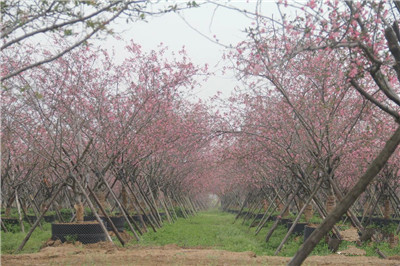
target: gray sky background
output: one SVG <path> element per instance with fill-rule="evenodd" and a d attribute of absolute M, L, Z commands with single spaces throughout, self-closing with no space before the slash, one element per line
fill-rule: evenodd
<path fill-rule="evenodd" d="M 196 95 L 202 99 L 206 99 L 214 95 L 219 91 L 222 92 L 222 96 L 228 97 L 235 86 L 239 85 L 232 72 L 222 75 L 221 71 L 223 66 L 228 63 L 222 61 L 222 56 L 226 49 L 218 44 L 214 43 L 191 28 L 192 27 L 203 34 L 212 39 L 217 38 L 221 44 L 234 46 L 247 37 L 243 30 L 251 25 L 251 20 L 241 13 L 236 11 L 220 7 L 216 9 L 215 5 L 207 4 L 207 5 L 179 12 L 179 15 L 175 13 L 168 13 L 158 17 L 149 17 L 147 22 L 140 21 L 128 24 L 121 22 L 113 27 L 118 32 L 122 32 L 121 37 L 126 41 L 132 40 L 136 43 L 141 45 L 144 51 L 156 50 L 160 43 L 167 45 L 170 51 L 178 51 L 184 46 L 193 63 L 201 65 L 208 64 L 211 72 L 216 74 L 195 91 Z M 256 7 L 255 1 L 231 1 L 229 5 L 254 12 Z M 271 1 L 263 1 L 262 10 L 262 15 L 269 15 L 277 11 L 275 2 Z M 112 38 L 108 38 L 106 42 L 101 44 L 104 47 L 113 48 L 124 46 L 124 42 L 118 41 Z M 122 59 L 124 55 L 122 49 L 115 49 L 117 60 Z M 173 4 L 177 1 L 168 1 L 167 4 Z M 180 16 L 184 17 L 187 23 L 183 20 Z M 188 22 L 191 26 L 187 25 Z"/>

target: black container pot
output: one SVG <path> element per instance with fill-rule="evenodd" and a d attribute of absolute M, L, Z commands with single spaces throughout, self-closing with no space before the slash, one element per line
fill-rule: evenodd
<path fill-rule="evenodd" d="M 111 217 L 110 215 L 110 218 L 113 223 L 119 232 L 123 232 L 124 230 L 125 220 L 124 216 L 117 216 Z M 107 224 L 107 230 L 111 231 L 112 230 L 112 226 L 109 224 Z"/>
<path fill-rule="evenodd" d="M 55 216 L 53 215 L 46 215 L 41 218 L 45 220 L 43 221 L 50 223 L 55 221 Z M 28 215 L 24 218 L 27 220 L 28 220 L 32 223 L 36 222 L 37 218 L 37 216 L 33 215 Z"/>
<path fill-rule="evenodd" d="M 311 227 L 307 225 L 304 228 L 304 241 L 306 241 L 306 240 L 312 233 L 316 228 L 317 227 Z"/>
<path fill-rule="evenodd" d="M 123 232 L 124 230 L 125 220 L 124 216 L 111 216 L 109 217 L 119 232 Z M 108 231 L 112 231 L 112 227 L 111 224 L 107 223 L 107 219 L 103 216 L 100 216 L 101 219 L 106 226 L 106 227 Z M 84 221 L 96 221 L 96 220 L 95 216 L 85 216 L 84 219 Z"/>
<path fill-rule="evenodd" d="M 256 219 L 262 219 L 264 215 L 265 214 L 261 213 L 256 215 Z"/>
<path fill-rule="evenodd" d="M 149 218 L 150 214 L 148 212 L 146 215 L 142 215 L 143 221 L 147 223 L 149 222 Z"/>
<path fill-rule="evenodd" d="M 141 222 L 142 215 L 138 214 L 134 215 L 132 215 L 131 218 L 136 222 Z"/>
<path fill-rule="evenodd" d="M 292 232 L 293 234 L 300 235 L 304 234 L 304 230 L 306 225 L 308 224 L 306 223 L 297 223 L 294 228 Z M 294 222 L 288 222 L 287 225 L 288 230 L 292 227 L 293 223 Z"/>
<path fill-rule="evenodd" d="M 17 225 L 19 224 L 19 220 L 16 218 L 4 218 L 2 217 L 1 219 L 4 224 L 7 225 Z"/>
<path fill-rule="evenodd" d="M 394 222 L 390 219 L 386 219 L 379 217 L 372 217 L 370 221 L 370 223 L 377 225 L 379 227 L 387 226 L 388 225 Z"/>
<path fill-rule="evenodd" d="M 284 225 L 285 226 L 290 222 L 292 222 L 292 220 L 287 218 L 283 218 L 280 220 L 280 224 Z"/>
<path fill-rule="evenodd" d="M 84 221 L 97 221 L 96 217 L 94 215 L 90 215 L 88 216 L 84 216 Z M 101 216 L 100 217 L 100 218 L 105 226 L 107 226 L 107 221 L 105 217 Z"/>
<path fill-rule="evenodd" d="M 364 220 L 362 224 L 365 225 L 366 225 L 367 219 L 367 217 L 364 217 Z M 361 223 L 362 217 L 362 216 L 357 216 L 357 218 Z"/>
<path fill-rule="evenodd" d="M 27 215 L 26 217 L 25 215 L 25 220 L 29 220 L 32 224 L 33 223 L 36 221 L 37 217 L 34 215 Z"/>
<path fill-rule="evenodd" d="M 63 242 L 67 241 L 68 239 L 78 241 L 84 244 L 96 243 L 102 241 L 106 241 L 106 235 L 101 228 L 100 224 L 96 223 L 89 223 L 85 224 L 85 223 L 80 224 L 70 223 L 52 223 L 52 240 L 59 240 Z"/>
<path fill-rule="evenodd" d="M 240 216 L 244 217 L 245 216 L 249 213 L 246 211 L 244 211 L 240 213 Z"/>
<path fill-rule="evenodd" d="M 55 221 L 55 216 L 53 215 L 46 215 L 42 218 L 44 218 L 45 222 L 51 223 Z"/>
<path fill-rule="evenodd" d="M 331 252 L 336 252 L 338 250 L 340 243 L 341 245 L 342 240 L 338 239 L 339 238 L 329 236 L 328 239 L 328 246 L 329 250 L 333 251 Z"/>
<path fill-rule="evenodd" d="M 270 216 L 268 220 L 269 221 L 275 221 L 276 220 L 276 216 Z"/>

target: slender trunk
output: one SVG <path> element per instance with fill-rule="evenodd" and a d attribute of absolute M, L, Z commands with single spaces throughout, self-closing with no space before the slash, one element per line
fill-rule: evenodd
<path fill-rule="evenodd" d="M 40 210 L 35 200 L 32 195 L 28 195 L 28 200 L 31 201 L 31 204 L 36 217 L 39 217 L 40 213 Z M 41 224 L 41 222 L 39 222 L 39 227 L 42 231 L 43 229 L 43 228 Z"/>
<path fill-rule="evenodd" d="M 159 213 L 157 204 L 156 203 L 152 190 L 150 186 L 149 182 L 146 177 L 143 178 L 145 179 L 149 192 L 150 196 L 152 200 L 153 209 L 155 213 L 155 216 L 158 217 L 158 221 L 161 227 L 162 225 L 162 219 Z"/>
<path fill-rule="evenodd" d="M 278 205 L 274 204 L 275 200 L 278 198 L 278 194 L 276 194 L 274 198 L 270 203 L 270 204 L 266 212 L 265 212 L 263 217 L 257 227 L 255 234 L 256 236 L 259 233 L 265 224 L 269 219 L 276 209 Z M 271 213 L 266 217 L 265 217 L 267 213 L 268 213 L 271 208 Z"/>
<path fill-rule="evenodd" d="M 128 218 L 126 213 L 125 212 L 118 199 L 114 192 L 113 192 L 111 188 L 103 176 L 103 181 L 107 188 L 108 188 L 109 192 L 112 196 L 117 204 L 122 213 L 124 217 L 126 222 L 127 222 L 128 226 L 134 235 L 137 241 L 141 240 L 140 239 L 133 227 Z"/>
<path fill-rule="evenodd" d="M 277 217 L 275 222 L 266 236 L 265 242 L 268 242 L 273 233 L 277 227 L 280 221 L 281 221 L 282 215 L 286 212 L 289 207 L 290 203 L 294 198 L 296 196 L 300 189 L 300 186 L 298 186 L 298 187 L 286 204 L 283 209 L 280 210 L 280 214 Z"/>
<path fill-rule="evenodd" d="M 173 213 L 176 220 L 178 219 L 178 217 L 176 213 L 175 209 L 170 198 L 171 197 L 166 196 L 166 199 L 167 197 L 171 210 L 172 208 L 172 213 Z"/>
<path fill-rule="evenodd" d="M 147 213 L 146 213 L 148 220 L 153 222 L 153 224 L 159 228 L 161 228 L 161 226 L 155 217 L 153 213 L 153 208 L 152 210 L 151 204 L 147 199 L 147 198 L 143 192 L 140 188 L 138 184 L 137 183 L 137 188 L 141 197 L 142 201 L 149 212 Z"/>
<path fill-rule="evenodd" d="M 114 224 L 106 212 L 102 205 L 102 204 L 93 191 L 88 186 L 88 191 L 90 192 L 92 196 L 99 208 L 103 215 L 106 219 L 107 221 L 111 226 L 112 230 L 115 234 L 122 245 L 123 246 L 125 245 L 125 241 L 123 240 Z"/>
<path fill-rule="evenodd" d="M 1 218 L 0 216 L 0 221 L 2 230 L 6 233 L 8 233 L 8 231 L 6 227 L 1 219 Z"/>
<path fill-rule="evenodd" d="M 235 218 L 234 223 L 235 223 L 237 219 L 238 219 L 244 208 L 247 204 L 247 203 L 251 196 L 251 193 L 249 193 L 245 199 L 238 213 Z"/>
<path fill-rule="evenodd" d="M 171 219 L 169 211 L 165 203 L 164 198 L 161 198 L 161 192 L 159 188 L 159 192 L 160 196 L 159 199 L 161 204 L 163 207 L 167 217 L 168 222 L 171 223 L 172 223 L 172 219 Z"/>
<path fill-rule="evenodd" d="M 288 231 L 286 235 L 278 247 L 274 254 L 275 257 L 278 253 L 279 253 L 283 246 L 284 245 L 294 229 L 294 228 L 300 219 L 302 214 L 305 210 L 313 198 L 315 194 L 316 194 L 322 183 L 323 179 L 321 177 L 321 179 L 317 184 L 314 190 L 311 194 L 307 200 L 305 204 L 303 204 L 301 209 L 300 209 L 298 214 L 291 227 Z"/>
<path fill-rule="evenodd" d="M 22 212 L 23 212 L 23 216 L 26 217 L 27 217 L 27 212 L 25 208 L 21 208 Z M 31 227 L 33 225 L 30 219 L 26 219 L 26 220 L 29 224 Z M 20 198 L 18 199 L 21 205 L 23 205 L 21 203 L 21 199 Z M 35 215 L 36 217 L 38 216 L 36 215 Z"/>
<path fill-rule="evenodd" d="M 25 228 L 23 222 L 22 214 L 21 213 L 21 209 L 18 196 L 18 192 L 16 188 L 15 193 L 15 199 L 17 207 L 19 219 L 19 221 L 21 229 L 22 232 L 25 233 Z"/>
<path fill-rule="evenodd" d="M 49 201 L 49 203 L 45 207 L 43 211 L 37 218 L 37 219 L 20 245 L 17 249 L 16 252 L 20 252 L 22 250 L 26 243 L 27 242 L 38 225 L 41 219 L 45 214 L 53 201 L 54 201 L 56 197 L 59 193 L 65 184 L 66 183 L 61 183 L 58 188 Z"/>
<path fill-rule="evenodd" d="M 5 217 L 10 217 L 11 213 L 11 211 L 12 205 L 15 199 L 15 196 L 13 192 L 11 196 L 9 199 L 6 204 L 5 215 Z"/>
<path fill-rule="evenodd" d="M 76 194 L 75 192 L 75 203 L 74 207 L 76 212 L 76 222 L 79 223 L 83 223 L 84 221 L 84 208 L 81 197 L 81 193 L 77 192 Z"/>
<path fill-rule="evenodd" d="M 88 195 L 85 191 L 83 187 L 77 179 L 72 173 L 70 176 L 73 179 L 75 183 L 78 187 L 81 192 L 80 192 L 85 198 L 88 205 L 96 219 L 102 229 L 105 234 L 108 241 L 114 244 L 103 222 L 97 212 L 90 199 Z M 78 212 L 77 215 L 78 217 Z"/>

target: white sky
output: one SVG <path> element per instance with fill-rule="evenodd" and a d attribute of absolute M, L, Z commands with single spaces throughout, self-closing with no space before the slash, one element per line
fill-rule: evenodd
<path fill-rule="evenodd" d="M 123 23 L 114 26 L 115 32 L 124 32 L 120 35 L 127 41 L 131 39 L 136 43 L 141 44 L 143 51 L 149 51 L 157 48 L 160 43 L 164 43 L 168 47 L 170 51 L 178 51 L 184 46 L 193 63 L 200 65 L 208 64 L 210 71 L 215 74 L 195 92 L 198 97 L 205 99 L 214 95 L 219 91 L 222 92 L 222 96 L 228 97 L 235 86 L 239 85 L 235 78 L 233 73 L 228 73 L 223 76 L 220 70 L 228 62 L 223 62 L 222 58 L 225 48 L 213 42 L 202 36 L 185 23 L 179 15 L 175 13 L 168 13 L 158 17 L 148 17 L 148 23 L 141 21 L 129 24 Z M 244 29 L 250 26 L 251 20 L 241 13 L 220 7 L 216 9 L 215 5 L 207 4 L 207 5 L 178 12 L 191 26 L 213 40 L 215 35 L 221 44 L 234 46 L 239 42 L 245 39 L 246 35 Z M 231 1 L 229 5 L 254 12 L 256 6 L 254 1 Z M 276 4 L 272 1 L 263 1 L 262 8 L 262 15 L 269 15 L 276 10 Z M 109 38 L 106 43 L 101 43 L 107 47 L 113 47 L 117 48 L 125 44 Z M 123 58 L 123 54 L 122 49 L 116 49 L 117 57 Z M 177 1 L 169 1 L 168 4 L 173 4 Z"/>

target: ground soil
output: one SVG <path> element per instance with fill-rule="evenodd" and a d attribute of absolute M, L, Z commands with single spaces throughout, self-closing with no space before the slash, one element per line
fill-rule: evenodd
<path fill-rule="evenodd" d="M 359 240 L 359 237 L 357 229 L 353 227 L 350 228 L 340 232 L 341 236 L 342 236 L 343 240 L 353 242 L 355 242 Z"/>
<path fill-rule="evenodd" d="M 257 256 L 252 252 L 233 252 L 217 250 L 199 247 L 197 248 L 182 248 L 175 245 L 168 245 L 161 247 L 153 247 L 131 246 L 126 248 L 116 247 L 106 242 L 96 243 L 98 244 L 83 245 L 79 243 L 71 244 L 66 243 L 62 244 L 57 242 L 50 246 L 43 247 L 40 252 L 31 254 L 11 255 L 2 255 L 1 260 L 1 264 L 5 266 L 12 265 L 118 265 L 284 265 L 291 259 L 286 257 L 270 256 Z M 393 257 L 390 259 L 380 259 L 376 257 L 369 257 L 363 256 L 354 246 L 353 250 L 339 254 L 334 254 L 327 256 L 314 256 L 310 257 L 306 260 L 304 265 L 396 265 L 400 266 L 400 257 Z"/>

